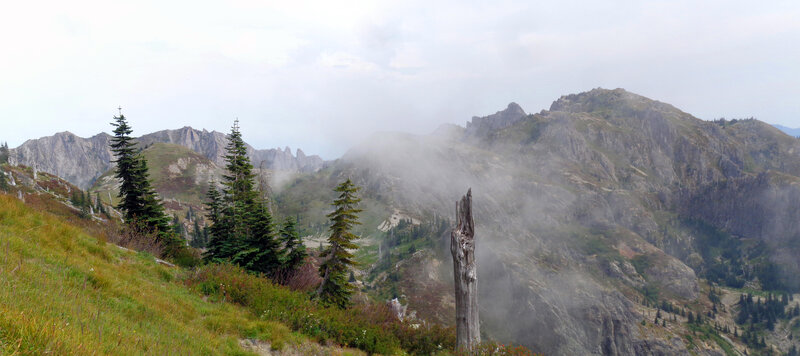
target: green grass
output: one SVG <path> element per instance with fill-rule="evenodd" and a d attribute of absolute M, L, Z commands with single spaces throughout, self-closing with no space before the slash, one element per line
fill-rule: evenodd
<path fill-rule="evenodd" d="M 215 167 L 209 159 L 185 147 L 179 145 L 162 143 L 155 143 L 144 150 L 143 154 L 147 161 L 149 174 L 154 187 L 162 197 L 181 200 L 179 201 L 200 207 L 204 202 L 208 188 L 207 184 L 195 184 L 196 167 L 200 164 L 204 164 L 210 167 Z M 110 180 L 115 173 L 113 168 L 100 176 L 94 186 L 89 189 L 93 196 L 97 193 L 104 202 L 111 204 L 116 204 L 120 201 L 117 196 L 118 192 L 114 185 L 115 180 Z M 181 169 L 177 164 L 182 158 L 186 164 L 185 169 Z M 170 172 L 169 167 L 175 163 L 178 171 Z M 111 197 L 109 202 L 109 192 Z"/>
<path fill-rule="evenodd" d="M 713 329 L 710 325 L 705 324 L 701 325 L 693 324 L 688 324 L 690 330 L 699 334 L 696 335 L 702 340 L 712 340 L 725 352 L 726 356 L 734 356 L 738 355 L 733 346 L 727 341 L 721 337 L 717 331 Z M 694 341 L 688 333 L 686 336 L 689 341 L 691 345 L 694 345 Z"/>
<path fill-rule="evenodd" d="M 269 343 L 276 351 L 290 346 L 295 352 L 319 354 L 357 354 L 361 351 L 319 346 L 313 341 L 356 347 L 371 353 L 392 354 L 426 354 L 454 348 L 454 331 L 434 325 L 415 328 L 394 318 L 384 304 L 362 304 L 347 310 L 320 306 L 305 293 L 293 291 L 229 265 L 208 265 L 194 271 L 160 265 L 149 253 L 126 250 L 105 242 L 99 230 L 71 222 L 69 218 L 40 210 L 61 206 L 56 201 L 38 202 L 35 207 L 27 206 L 8 195 L 0 194 L 0 355 L 23 354 L 114 354 L 249 355 L 240 345 L 240 339 L 256 339 Z"/>
<path fill-rule="evenodd" d="M 397 320 L 385 304 L 359 304 L 345 310 L 320 306 L 304 293 L 292 291 L 284 287 L 274 285 L 266 279 L 248 274 L 235 265 L 214 265 L 205 266 L 184 276 L 184 283 L 213 300 L 226 300 L 246 307 L 261 320 L 278 321 L 320 342 L 332 341 L 338 344 L 360 349 L 369 353 L 390 354 L 430 354 L 445 350 L 452 350 L 455 345 L 455 334 L 453 328 L 444 328 L 437 325 L 422 325 L 418 327 Z"/>
<path fill-rule="evenodd" d="M 0 194 L 0 355 L 11 354 L 157 354 L 243 355 L 249 354 L 240 348 L 239 340 L 244 337 L 255 337 L 266 341 L 287 342 L 290 334 L 288 327 L 273 321 L 258 320 L 241 307 L 227 303 L 211 303 L 175 280 L 178 269 L 159 265 L 151 255 L 124 250 L 87 234 L 84 230 L 57 217 L 28 207 L 8 195 Z"/>

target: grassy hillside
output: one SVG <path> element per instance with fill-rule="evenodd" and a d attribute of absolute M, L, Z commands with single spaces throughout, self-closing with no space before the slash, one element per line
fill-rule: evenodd
<path fill-rule="evenodd" d="M 203 206 L 205 194 L 208 190 L 208 182 L 215 179 L 220 180 L 221 169 L 215 164 L 202 155 L 182 146 L 173 144 L 157 143 L 146 148 L 143 152 L 144 156 L 147 161 L 151 180 L 155 189 L 167 202 L 168 208 L 181 211 L 178 202 L 184 205 Z M 117 192 L 117 182 L 114 178 L 114 168 L 99 177 L 90 191 L 98 194 L 108 204 L 109 196 L 114 204 L 118 203 Z"/>
<path fill-rule="evenodd" d="M 151 255 L 122 249 L 88 234 L 82 229 L 48 213 L 37 211 L 4 194 L 0 194 L 0 292 L 0 354 L 152 354 L 156 355 L 173 354 L 250 354 L 240 347 L 240 339 L 251 338 L 281 344 L 288 338 L 303 339 L 280 323 L 259 320 L 246 310 L 230 303 L 211 303 L 178 281 L 179 269 L 158 264 Z"/>
<path fill-rule="evenodd" d="M 82 217 L 64 202 L 41 192 L 24 194 L 25 203 L 10 195 L 0 193 L 0 355 L 53 353 L 58 354 L 173 354 L 232 355 L 261 354 L 283 350 L 288 354 L 362 354 L 362 351 L 335 346 L 343 345 L 381 354 L 429 354 L 453 349 L 455 331 L 432 325 L 421 326 L 397 321 L 386 305 L 359 302 L 351 309 L 343 310 L 318 306 L 306 293 L 275 285 L 265 278 L 250 275 L 237 267 L 214 265 L 188 270 L 170 265 L 145 252 L 135 252 L 105 241 L 113 239 L 115 226 L 112 222 Z"/>

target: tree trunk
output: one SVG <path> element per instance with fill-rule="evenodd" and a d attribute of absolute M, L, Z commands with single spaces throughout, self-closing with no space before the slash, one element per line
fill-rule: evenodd
<path fill-rule="evenodd" d="M 457 339 L 456 347 L 470 351 L 480 342 L 480 330 L 478 310 L 478 300 L 476 264 L 474 251 L 475 247 L 474 240 L 474 225 L 471 208 L 472 203 L 471 188 L 456 205 L 457 225 L 451 233 L 451 251 L 453 259 L 455 287 Z"/>

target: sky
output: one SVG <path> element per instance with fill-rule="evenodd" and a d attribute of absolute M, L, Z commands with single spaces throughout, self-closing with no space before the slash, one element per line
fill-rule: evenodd
<path fill-rule="evenodd" d="M 227 132 L 237 117 L 245 140 L 257 148 L 292 147 L 333 160 L 375 131 L 400 131 L 424 134 L 447 122 L 463 125 L 473 116 L 491 115 L 513 101 L 529 112 L 538 112 L 563 95 L 586 91 L 596 87 L 624 89 L 671 104 L 702 119 L 754 117 L 770 123 L 800 128 L 800 1 L 503 1 L 266 1 L 244 0 L 208 1 L 5 1 L 0 12 L 0 139 L 14 148 L 26 140 L 68 130 L 84 138 L 111 129 L 110 123 L 120 105 L 137 135 L 185 126 Z"/>

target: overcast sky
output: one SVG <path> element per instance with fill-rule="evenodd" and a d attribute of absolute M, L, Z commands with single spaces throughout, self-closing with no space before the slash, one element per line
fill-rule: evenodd
<path fill-rule="evenodd" d="M 6 1 L 0 9 L 0 140 L 14 147 L 27 140 L 67 130 L 85 137 L 112 128 L 108 125 L 120 104 L 137 134 L 186 126 L 228 132 L 234 118 L 239 118 L 245 140 L 259 148 L 291 146 L 331 160 L 374 131 L 430 132 L 444 122 L 463 124 L 473 116 L 495 113 L 513 100 L 529 112 L 539 112 L 560 96 L 599 87 L 622 88 L 668 103 L 703 119 L 749 117 L 800 128 L 800 1 L 478 1 L 319 1 L 79 1 Z"/>

